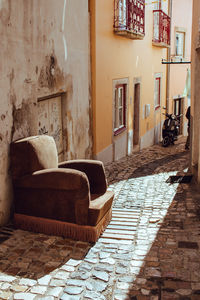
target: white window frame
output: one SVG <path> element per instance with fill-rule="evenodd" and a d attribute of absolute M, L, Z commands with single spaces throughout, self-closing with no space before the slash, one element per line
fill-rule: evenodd
<path fill-rule="evenodd" d="M 128 86 L 128 79 L 121 79 L 117 80 L 113 80 L 113 129 L 114 137 L 127 129 L 127 116 Z"/>
<path fill-rule="evenodd" d="M 184 58 L 185 56 L 186 37 L 186 31 L 185 29 L 176 27 L 175 30 L 175 57 Z M 180 37 L 179 39 L 179 43 L 177 45 L 177 38 L 178 34 L 181 38 L 182 35 L 182 42 Z"/>
<path fill-rule="evenodd" d="M 161 103 L 161 89 L 162 81 L 162 77 L 161 73 L 156 73 L 154 77 L 154 107 L 156 111 L 159 107 L 160 109 Z"/>
<path fill-rule="evenodd" d="M 115 90 L 114 111 L 115 109 L 114 118 L 114 133 L 117 133 L 123 129 L 126 128 L 126 85 L 124 84 L 119 84 L 121 85 L 116 85 Z"/>

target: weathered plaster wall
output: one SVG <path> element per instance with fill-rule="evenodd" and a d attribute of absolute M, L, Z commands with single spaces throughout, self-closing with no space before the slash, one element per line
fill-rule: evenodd
<path fill-rule="evenodd" d="M 0 47 L 1 51 L 0 80 L 1 99 L 0 104 L 0 225 L 8 221 L 12 197 L 12 189 L 9 171 L 9 146 L 10 142 L 26 136 L 38 134 L 38 98 L 62 93 L 62 113 L 64 153 L 64 158 L 91 157 L 91 148 L 89 88 L 89 47 L 88 24 L 88 0 L 61 0 L 57 1 L 51 0 L 0 0 Z"/>

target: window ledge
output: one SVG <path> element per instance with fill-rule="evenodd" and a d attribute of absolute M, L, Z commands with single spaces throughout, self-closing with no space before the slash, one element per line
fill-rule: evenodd
<path fill-rule="evenodd" d="M 160 109 L 160 105 L 156 106 L 155 107 L 155 111 L 159 109 Z"/>
<path fill-rule="evenodd" d="M 126 130 L 126 129 L 125 125 L 124 127 L 122 127 L 114 131 L 114 136 L 116 136 L 120 134 Z"/>
<path fill-rule="evenodd" d="M 152 44 L 154 46 L 164 48 L 170 48 L 170 45 L 164 42 L 154 41 L 153 39 Z"/>

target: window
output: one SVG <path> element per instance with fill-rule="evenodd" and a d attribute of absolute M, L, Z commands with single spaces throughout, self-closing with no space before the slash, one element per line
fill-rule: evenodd
<path fill-rule="evenodd" d="M 161 89 L 161 78 L 160 76 L 156 76 L 155 79 L 155 95 L 154 93 L 155 101 L 155 109 L 159 108 L 160 107 L 160 103 Z"/>
<path fill-rule="evenodd" d="M 177 31 L 176 30 L 175 37 L 175 56 L 184 57 L 185 55 L 185 32 Z"/>
<path fill-rule="evenodd" d="M 183 106 L 183 98 L 177 98 L 175 99 L 174 100 L 174 113 L 177 117 L 178 120 L 180 124 L 179 133 L 182 134 L 183 128 L 183 120 L 182 116 Z"/>
<path fill-rule="evenodd" d="M 114 134 L 116 135 L 118 134 L 126 128 L 126 84 L 115 85 L 114 107 Z"/>

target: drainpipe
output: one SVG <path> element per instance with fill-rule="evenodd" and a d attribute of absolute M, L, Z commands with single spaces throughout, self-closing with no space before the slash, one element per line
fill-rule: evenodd
<path fill-rule="evenodd" d="M 170 92 L 169 94 L 170 88 L 170 64 L 167 64 L 166 68 L 166 112 L 169 113 L 169 108 Z M 168 48 L 167 49 L 167 61 L 170 61 L 171 54 L 171 40 L 172 24 L 172 1 L 174 0 L 169 0 L 168 5 L 168 11 L 170 19 L 170 47 Z"/>

